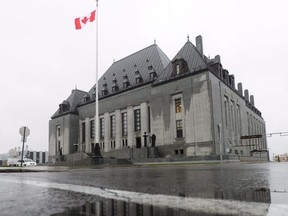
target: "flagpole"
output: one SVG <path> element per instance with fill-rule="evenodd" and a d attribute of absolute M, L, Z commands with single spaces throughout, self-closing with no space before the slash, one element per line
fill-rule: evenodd
<path fill-rule="evenodd" d="M 96 0 L 96 78 L 95 95 L 96 95 L 95 100 L 95 142 L 96 144 L 94 145 L 98 147 L 99 143 L 99 113 L 98 96 L 98 12 L 99 14 L 98 7 L 98 0 Z"/>

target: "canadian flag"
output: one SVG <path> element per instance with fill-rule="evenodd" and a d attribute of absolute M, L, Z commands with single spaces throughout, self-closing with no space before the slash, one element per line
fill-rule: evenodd
<path fill-rule="evenodd" d="M 91 12 L 90 15 L 78 18 L 75 19 L 75 26 L 76 30 L 79 30 L 85 27 L 85 25 L 89 22 L 93 22 L 95 19 L 96 10 L 95 10 Z"/>

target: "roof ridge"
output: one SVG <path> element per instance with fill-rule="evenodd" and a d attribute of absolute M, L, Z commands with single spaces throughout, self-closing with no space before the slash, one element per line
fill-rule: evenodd
<path fill-rule="evenodd" d="M 77 89 L 73 89 L 71 94 L 75 91 L 83 92 L 84 93 L 89 93 L 83 90 Z"/>
<path fill-rule="evenodd" d="M 145 50 L 149 48 L 154 46 L 158 47 L 157 44 L 153 44 L 151 45 L 150 45 L 144 48 L 129 55 L 125 57 L 114 62 L 113 63 L 108 69 L 113 65 L 121 61 L 123 61 L 123 60 L 128 58 L 132 56 Z"/>

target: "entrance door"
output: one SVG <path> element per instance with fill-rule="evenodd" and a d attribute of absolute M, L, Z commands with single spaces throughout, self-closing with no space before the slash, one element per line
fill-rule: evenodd
<path fill-rule="evenodd" d="M 136 137 L 136 148 L 141 148 L 141 137 Z"/>
<path fill-rule="evenodd" d="M 95 147 L 94 143 L 91 143 L 91 153 L 94 153 L 95 149 Z"/>

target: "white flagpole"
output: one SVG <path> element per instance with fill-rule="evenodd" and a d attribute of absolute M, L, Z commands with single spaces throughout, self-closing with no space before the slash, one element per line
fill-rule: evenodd
<path fill-rule="evenodd" d="M 98 97 L 98 12 L 99 14 L 98 5 L 98 0 L 96 0 L 96 82 L 95 91 L 96 95 L 95 100 L 95 119 L 94 123 L 95 127 L 95 148 L 98 143 L 99 145 L 99 114 Z"/>

